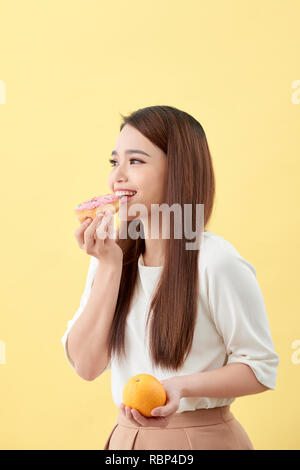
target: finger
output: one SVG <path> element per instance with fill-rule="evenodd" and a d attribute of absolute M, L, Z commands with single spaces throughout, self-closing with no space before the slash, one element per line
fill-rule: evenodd
<path fill-rule="evenodd" d="M 131 411 L 133 418 L 140 424 L 144 426 L 148 426 L 149 424 L 149 418 L 145 418 L 137 409 L 132 408 Z"/>
<path fill-rule="evenodd" d="M 96 215 L 96 219 L 95 217 L 96 222 L 93 233 L 94 240 L 96 241 L 97 239 L 97 232 L 96 232 L 99 228 L 104 218 L 105 214 L 106 213 L 102 210 L 99 210 Z"/>
<path fill-rule="evenodd" d="M 158 416 L 162 415 L 161 410 L 161 408 L 155 408 L 151 411 L 151 415 L 154 416 Z"/>
<path fill-rule="evenodd" d="M 92 220 L 91 218 L 86 218 L 81 224 L 75 231 L 74 234 L 81 249 L 84 243 L 84 233 L 88 226 L 91 224 Z"/>
<path fill-rule="evenodd" d="M 81 223 L 79 227 L 78 226 L 74 233 L 76 235 L 80 235 L 78 234 L 83 233 L 86 228 L 90 223 L 91 221 L 92 223 L 92 219 L 91 218 L 87 218 L 82 222 Z"/>
<path fill-rule="evenodd" d="M 108 224 L 112 215 L 106 212 L 101 222 L 97 228 L 96 233 L 97 237 L 100 239 L 104 240 L 108 235 Z"/>
<path fill-rule="evenodd" d="M 172 401 L 170 400 L 167 405 L 153 409 L 151 412 L 152 416 L 159 417 L 165 417 L 177 411 L 179 405 L 178 405 L 177 401 Z"/>
<path fill-rule="evenodd" d="M 132 413 L 131 412 L 131 408 L 127 406 L 126 405 L 125 410 L 126 416 L 129 421 L 136 425 L 137 424 L 136 420 L 133 417 Z"/>
<path fill-rule="evenodd" d="M 91 243 L 92 240 L 94 240 L 94 234 L 97 227 L 103 218 L 103 214 L 101 212 L 99 215 L 95 217 L 93 221 L 90 223 L 86 229 L 83 234 L 83 239 L 85 244 L 87 243 Z"/>
<path fill-rule="evenodd" d="M 155 417 L 157 418 L 144 417 L 138 410 L 133 408 L 131 411 L 134 418 L 140 425 L 146 426 L 150 426 L 165 427 L 168 425 L 169 419 L 168 417 Z"/>
<path fill-rule="evenodd" d="M 116 231 L 114 225 L 114 214 L 113 214 L 109 217 L 108 222 L 108 228 L 107 233 L 108 231 L 108 237 L 112 239 L 116 239 Z"/>
<path fill-rule="evenodd" d="M 122 402 L 120 408 L 120 409 L 123 415 L 126 417 L 125 408 L 125 406 Z"/>

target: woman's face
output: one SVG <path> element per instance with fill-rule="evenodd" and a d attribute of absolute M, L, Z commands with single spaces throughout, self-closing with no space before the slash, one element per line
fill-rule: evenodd
<path fill-rule="evenodd" d="M 163 203 L 164 187 L 163 188 L 167 161 L 165 153 L 136 129 L 128 124 L 126 124 L 118 136 L 111 159 L 112 170 L 109 176 L 108 183 L 112 193 L 116 193 L 117 189 L 129 189 L 137 192 L 131 199 L 126 202 L 128 211 L 133 204 L 143 204 L 144 208 L 136 208 L 139 210 L 133 215 L 126 215 L 126 220 L 131 220 L 137 218 L 146 221 L 147 217 L 151 217 L 151 204 L 159 204 Z M 126 153 L 130 150 L 134 150 L 134 152 Z M 139 153 L 139 151 L 148 154 Z"/>

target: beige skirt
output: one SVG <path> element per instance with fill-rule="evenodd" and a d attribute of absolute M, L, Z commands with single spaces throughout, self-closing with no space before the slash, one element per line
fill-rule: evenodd
<path fill-rule="evenodd" d="M 167 426 L 163 428 L 157 427 L 148 427 L 137 425 L 131 422 L 124 416 L 120 410 L 115 424 L 105 444 L 104 450 L 218 450 L 255 450 L 245 430 L 230 410 L 230 405 L 227 406 L 176 413 L 172 415 Z"/>

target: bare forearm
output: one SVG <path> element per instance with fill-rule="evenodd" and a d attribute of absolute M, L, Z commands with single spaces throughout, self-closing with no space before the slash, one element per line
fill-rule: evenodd
<path fill-rule="evenodd" d="M 201 372 L 189 375 L 177 376 L 175 378 L 178 382 L 179 388 L 181 392 L 181 397 L 203 397 L 228 398 L 260 393 L 269 389 L 258 381 L 253 371 L 248 365 L 241 363 L 232 363 L 217 369 L 209 371 Z"/>
<path fill-rule="evenodd" d="M 118 266 L 103 266 L 99 263 L 89 298 L 86 306 L 84 310 L 72 327 L 68 336 L 68 352 L 73 361 L 78 374 L 87 380 L 91 380 L 100 374 L 106 364 L 108 359 L 107 354 L 108 346 L 107 341 L 116 306 L 117 301 L 122 270 L 122 265 Z"/>

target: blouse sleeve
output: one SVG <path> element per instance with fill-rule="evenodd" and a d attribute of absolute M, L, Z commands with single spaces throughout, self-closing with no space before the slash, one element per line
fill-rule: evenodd
<path fill-rule="evenodd" d="M 61 339 L 64 349 L 66 357 L 69 363 L 75 371 L 75 366 L 70 357 L 68 353 L 67 342 L 68 335 L 73 325 L 83 311 L 88 301 L 91 291 L 93 282 L 99 262 L 97 258 L 91 256 L 91 258 L 88 270 L 84 291 L 81 298 L 79 307 L 72 319 L 68 321 L 67 329 Z M 105 369 L 104 369 L 102 373 L 111 368 L 111 360 Z"/>
<path fill-rule="evenodd" d="M 228 357 L 228 364 L 236 362 L 244 363 L 251 367 L 258 381 L 270 389 L 275 389 L 279 357 L 274 350 L 267 314 L 261 290 L 257 280 L 255 267 L 238 254 L 232 253 L 226 253 L 208 270 L 209 306 L 218 332 L 223 339 Z"/>

